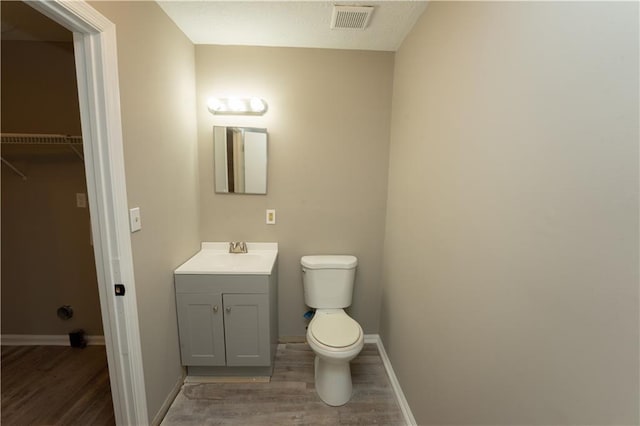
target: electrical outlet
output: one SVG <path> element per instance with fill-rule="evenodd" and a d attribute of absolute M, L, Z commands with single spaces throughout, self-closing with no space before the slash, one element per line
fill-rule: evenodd
<path fill-rule="evenodd" d="M 267 209 L 266 212 L 266 224 L 276 224 L 276 210 L 274 209 Z"/>

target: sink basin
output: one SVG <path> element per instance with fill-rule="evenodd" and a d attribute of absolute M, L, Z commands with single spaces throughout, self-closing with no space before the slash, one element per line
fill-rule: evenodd
<path fill-rule="evenodd" d="M 205 253 L 202 262 L 211 262 L 212 264 L 219 265 L 220 268 L 233 268 L 237 269 L 248 268 L 253 268 L 261 266 L 267 260 L 265 256 L 261 254 L 247 253 L 240 254 L 220 253 Z"/>
<path fill-rule="evenodd" d="M 248 253 L 234 254 L 228 252 L 229 247 L 229 243 L 205 242 L 199 252 L 175 270 L 176 274 L 240 274 L 266 275 L 270 274 L 273 268 L 277 255 L 277 243 L 247 243 Z"/>

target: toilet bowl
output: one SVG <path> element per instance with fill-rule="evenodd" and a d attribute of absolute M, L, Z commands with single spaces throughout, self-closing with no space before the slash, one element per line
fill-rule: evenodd
<path fill-rule="evenodd" d="M 307 342 L 315 353 L 314 370 L 315 386 L 319 397 L 327 404 L 333 406 L 344 405 L 352 396 L 352 384 L 350 368 L 350 361 L 360 353 L 364 345 L 364 336 L 361 326 L 341 309 L 318 309 L 315 314 L 307 330 Z"/>

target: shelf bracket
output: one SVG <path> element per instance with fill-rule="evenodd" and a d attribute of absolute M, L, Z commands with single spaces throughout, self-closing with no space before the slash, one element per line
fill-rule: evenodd
<path fill-rule="evenodd" d="M 21 180 L 27 180 L 27 177 L 19 170 L 8 161 L 2 157 L 0 157 L 1 162 L 8 167 L 15 173 L 23 179 Z"/>
<path fill-rule="evenodd" d="M 69 142 L 69 146 L 80 159 L 80 160 L 84 161 L 84 157 L 82 153 L 75 147 L 70 143 Z"/>

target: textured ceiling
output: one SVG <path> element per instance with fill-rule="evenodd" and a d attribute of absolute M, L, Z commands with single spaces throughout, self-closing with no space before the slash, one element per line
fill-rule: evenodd
<path fill-rule="evenodd" d="M 427 1 L 374 1 L 368 2 L 284 1 L 166 1 L 156 1 L 194 44 L 248 45 L 371 50 L 395 51 L 426 7 Z M 348 5 L 363 5 L 376 6 L 372 17 L 366 30 L 331 30 L 330 25 L 334 3 Z"/>
<path fill-rule="evenodd" d="M 341 2 L 336 4 L 376 6 L 368 26 L 365 30 L 330 30 L 333 2 L 319 1 L 214 1 L 200 0 L 195 1 L 161 1 L 157 2 L 182 31 L 196 44 L 249 45 L 395 51 L 426 7 L 426 1 L 403 1 Z M 1 1 L 2 39 L 27 40 L 72 41 L 70 32 L 23 3 L 18 1 Z"/>

